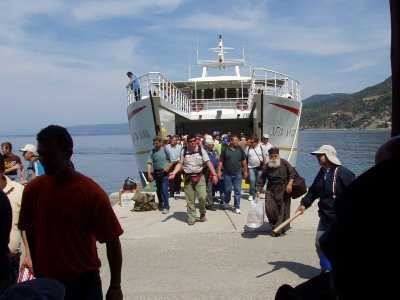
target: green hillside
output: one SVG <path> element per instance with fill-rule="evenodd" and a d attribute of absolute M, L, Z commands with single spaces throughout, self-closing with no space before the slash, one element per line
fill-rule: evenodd
<path fill-rule="evenodd" d="M 303 110 L 301 124 L 301 128 L 389 128 L 391 125 L 391 117 L 392 85 L 391 76 L 388 79 L 376 85 L 364 89 L 354 94 L 339 94 L 315 95 L 303 100 Z"/>

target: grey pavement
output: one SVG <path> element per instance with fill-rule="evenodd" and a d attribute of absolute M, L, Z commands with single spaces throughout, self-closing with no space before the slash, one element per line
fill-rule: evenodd
<path fill-rule="evenodd" d="M 291 224 L 292 228 L 287 235 L 277 238 L 271 237 L 268 224 L 253 232 L 244 232 L 250 202 L 242 198 L 241 204 L 242 214 L 238 215 L 230 211 L 217 210 L 207 212 L 208 221 L 190 226 L 186 225 L 186 204 L 184 199 L 174 200 L 170 199 L 171 209 L 169 215 L 163 215 L 159 211 L 143 212 L 133 212 L 115 205 L 114 209 L 124 230 L 121 239 L 123 254 L 122 287 L 125 299 L 273 299 L 278 287 L 285 283 L 296 285 L 318 274 L 318 258 L 314 249 L 315 232 L 318 221 L 316 207 L 311 208 Z M 102 263 L 101 275 L 105 292 L 108 286 L 109 273 L 104 244 L 100 245 L 99 250 Z M 292 212 L 298 205 L 298 200 L 292 200 Z"/>

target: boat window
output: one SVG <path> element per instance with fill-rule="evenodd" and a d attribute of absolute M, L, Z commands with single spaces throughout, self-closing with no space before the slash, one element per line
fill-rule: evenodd
<path fill-rule="evenodd" d="M 243 98 L 247 98 L 248 96 L 248 88 L 243 88 Z"/>
<path fill-rule="evenodd" d="M 194 98 L 201 99 L 202 97 L 202 93 L 200 89 L 198 89 L 197 91 L 196 89 L 197 94 L 197 98 L 195 93 L 193 97 Z"/>
<path fill-rule="evenodd" d="M 204 98 L 207 99 L 212 99 L 213 97 L 213 90 L 211 89 L 205 89 L 204 92 Z"/>
<path fill-rule="evenodd" d="M 228 88 L 227 93 L 227 98 L 236 98 L 237 96 L 236 92 L 236 88 Z"/>
<path fill-rule="evenodd" d="M 216 89 L 216 96 L 217 100 L 219 98 L 225 98 L 225 92 L 224 88 L 220 88 Z"/>

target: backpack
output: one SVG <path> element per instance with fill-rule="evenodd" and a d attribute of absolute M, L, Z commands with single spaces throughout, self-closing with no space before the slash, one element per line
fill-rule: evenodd
<path fill-rule="evenodd" d="M 202 150 L 203 148 L 200 146 L 198 146 L 198 148 L 197 152 L 194 153 L 198 153 L 203 159 Z M 183 147 L 181 151 L 183 151 L 183 156 L 184 158 L 187 154 L 188 150 L 187 151 L 187 146 Z"/>
<path fill-rule="evenodd" d="M 158 205 L 155 201 L 155 196 L 152 194 L 137 192 L 136 192 L 133 199 L 135 202 L 134 207 L 131 211 L 149 211 L 158 209 Z"/>
<path fill-rule="evenodd" d="M 306 183 L 304 178 L 300 176 L 296 169 L 292 166 L 292 167 L 294 170 L 295 175 L 293 183 L 292 188 L 291 198 L 295 199 L 300 197 L 307 193 L 307 188 Z M 287 168 L 289 163 L 286 160 L 282 159 L 280 160 L 284 162 L 284 163 Z"/>

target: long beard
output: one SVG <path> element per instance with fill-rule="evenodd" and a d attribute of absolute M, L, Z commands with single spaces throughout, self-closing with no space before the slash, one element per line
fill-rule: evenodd
<path fill-rule="evenodd" d="M 268 167 L 272 168 L 276 168 L 280 167 L 281 163 L 281 160 L 279 159 L 275 159 L 277 160 L 269 160 L 267 164 L 268 164 Z"/>

